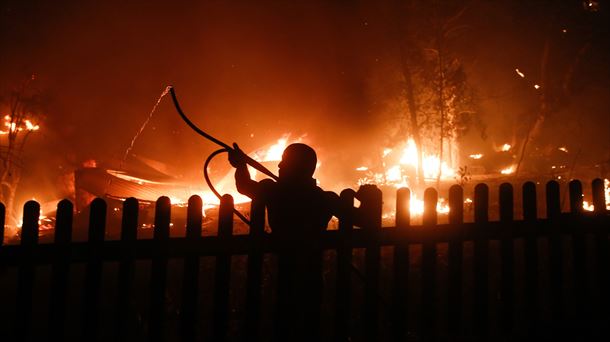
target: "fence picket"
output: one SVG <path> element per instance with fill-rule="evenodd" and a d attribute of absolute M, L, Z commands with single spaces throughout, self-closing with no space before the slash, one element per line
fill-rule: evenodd
<path fill-rule="evenodd" d="M 262 280 L 263 254 L 261 243 L 264 234 L 265 220 L 265 199 L 261 196 L 255 196 L 251 203 L 251 222 L 249 234 L 250 241 L 254 247 L 252 251 L 248 256 L 247 273 L 246 312 L 246 317 L 244 339 L 248 341 L 258 341 L 260 338 L 259 324 L 260 326 Z"/>
<path fill-rule="evenodd" d="M 394 248 L 393 264 L 394 266 L 394 279 L 392 308 L 393 316 L 392 321 L 394 340 L 399 341 L 403 341 L 407 338 L 406 334 L 408 324 L 407 320 L 408 304 L 409 255 L 409 250 L 408 243 L 401 240 Z M 401 188 L 397 191 L 396 198 L 396 219 L 395 223 L 397 232 L 405 232 L 409 229 L 410 223 L 410 197 L 411 193 L 408 188 Z"/>
<path fill-rule="evenodd" d="M 49 324 L 49 331 L 53 340 L 58 341 L 65 340 L 64 333 L 67 290 L 70 267 L 70 245 L 72 238 L 73 204 L 68 200 L 64 199 L 58 203 L 55 230 L 54 243 L 57 248 L 52 267 L 52 273 L 50 297 Z"/>
<path fill-rule="evenodd" d="M 550 263 L 551 299 L 551 308 L 553 319 L 557 321 L 561 320 L 563 316 L 563 266 L 562 237 L 561 232 L 556 230 L 549 235 Z M 560 192 L 559 183 L 555 181 L 549 181 L 546 185 L 546 197 L 547 219 L 554 223 L 559 222 L 561 213 L 560 200 Z"/>
<path fill-rule="evenodd" d="M 449 275 L 448 294 L 448 324 L 449 332 L 453 334 L 458 333 L 461 326 L 462 310 L 462 275 L 463 253 L 463 243 L 461 236 L 455 241 L 448 242 L 448 271 Z M 463 190 L 461 186 L 457 185 L 452 185 L 449 190 L 449 223 L 457 225 L 463 223 Z"/>
<path fill-rule="evenodd" d="M 0 247 L 3 245 L 4 241 L 5 230 L 6 218 L 6 209 L 4 204 L 0 202 Z"/>
<path fill-rule="evenodd" d="M 40 212 L 40 205 L 34 201 L 29 201 L 25 203 L 23 211 L 23 224 L 21 230 L 21 256 L 19 264 L 18 273 L 17 304 L 15 328 L 15 341 L 29 341 L 32 310 L 33 303 L 32 298 L 33 287 L 35 275 L 35 269 L 34 258 L 35 248 L 38 243 L 39 227 L 38 223 Z"/>
<path fill-rule="evenodd" d="M 538 295 L 538 245 L 537 230 L 533 224 L 528 231 L 524 241 L 525 273 L 525 290 L 526 324 L 529 333 L 534 333 L 537 326 L 539 312 Z M 537 204 L 536 185 L 532 182 L 525 182 L 522 187 L 522 203 L 524 220 L 532 224 L 537 220 Z"/>
<path fill-rule="evenodd" d="M 381 193 L 378 189 L 361 200 L 361 209 L 367 212 L 363 217 L 353 216 L 354 190 L 342 191 L 338 231 L 321 232 L 319 249 L 302 249 L 308 253 L 303 264 L 303 272 L 313 276 L 301 278 L 299 307 L 294 309 L 306 319 L 298 334 L 308 340 L 319 340 L 319 294 L 310 282 L 320 270 L 313 260 L 323 249 L 337 249 L 337 272 L 334 339 L 341 342 L 355 339 L 376 340 L 386 336 L 379 326 L 381 246 L 394 246 L 392 299 L 389 303 L 388 332 L 396 342 L 409 339 L 408 305 L 410 266 L 409 244 L 422 243 L 421 278 L 422 288 L 418 337 L 425 341 L 440 338 L 437 321 L 439 312 L 437 290 L 447 291 L 448 338 L 458 338 L 465 332 L 462 297 L 464 257 L 463 241 L 474 241 L 473 339 L 489 339 L 489 240 L 500 240 L 500 289 L 499 324 L 503 337 L 535 336 L 537 329 L 573 323 L 572 318 L 603 318 L 608 309 L 608 238 L 610 217 L 605 207 L 604 182 L 597 178 L 592 184 L 594 213 L 583 211 L 582 184 L 578 181 L 569 182 L 570 213 L 561 214 L 559 183 L 552 181 L 546 184 L 546 219 L 538 219 L 536 185 L 531 182 L 523 183 L 523 220 L 514 220 L 513 186 L 505 182 L 499 189 L 500 222 L 489 222 L 489 188 L 483 183 L 475 187 L 474 205 L 475 223 L 463 223 L 463 189 L 456 185 L 449 189 L 449 225 L 437 224 L 437 191 L 429 188 L 424 194 L 423 224 L 416 229 L 410 225 L 409 188 L 397 191 L 395 229 L 381 229 Z M 65 323 L 68 285 L 72 263 L 85 261 L 85 279 L 82 302 L 82 325 L 76 328 L 81 340 L 98 340 L 108 337 L 108 333 L 100 329 L 102 270 L 105 261 L 119 261 L 116 304 L 116 339 L 125 341 L 141 338 L 133 327 L 138 325 L 133 299 L 136 258 L 152 259 L 148 320 L 143 321 L 150 341 L 159 341 L 167 339 L 165 309 L 168 258 L 172 257 L 185 258 L 180 311 L 180 338 L 186 342 L 200 339 L 197 324 L 200 256 L 216 256 L 216 268 L 212 326 L 213 339 L 219 341 L 233 338 L 229 306 L 232 255 L 248 253 L 245 325 L 237 339 L 261 340 L 260 327 L 263 255 L 299 245 L 311 245 L 306 241 L 288 241 L 285 245 L 264 234 L 265 214 L 264 198 L 252 203 L 250 236 L 232 236 L 233 199 L 226 194 L 221 204 L 218 237 L 202 237 L 202 201 L 197 195 L 189 199 L 186 238 L 169 239 L 171 205 L 168 197 L 160 197 L 156 204 L 154 237 L 148 241 L 137 241 L 138 201 L 132 197 L 123 202 L 121 241 L 105 241 L 106 204 L 101 198 L 91 202 L 89 220 L 89 238 L 87 242 L 72 242 L 73 206 L 67 199 L 58 203 L 54 242 L 38 244 L 40 205 L 33 201 L 25 203 L 20 245 L 0 245 L 0 267 L 16 267 L 17 279 L 15 323 L 8 332 L 15 341 L 33 339 L 33 314 L 40 304 L 33 302 L 34 279 L 44 275 L 36 273 L 37 265 L 51 264 L 48 325 L 49 338 L 56 340 L 70 339 Z M 352 314 L 352 248 L 365 248 L 364 301 L 362 316 Z M 564 287 L 564 237 L 572 237 L 574 275 L 574 310 L 566 311 Z M 516 289 L 514 239 L 524 238 L 524 308 L 514 305 L 520 298 Z M 438 243 L 448 243 L 448 281 L 439 288 L 437 277 L 437 247 Z M 596 269 L 588 268 L 586 244 L 588 235 L 593 235 L 596 246 L 591 252 L 596 260 Z M 548 291 L 552 319 L 544 318 L 539 294 Z M 539 238 L 549 239 L 548 254 L 538 255 L 546 250 L 537 248 Z M 521 331 L 513 320 L 522 313 L 526 331 Z M 357 333 L 350 326 L 354 317 L 363 322 Z M 550 284 L 538 280 L 547 268 L 550 276 Z M 539 261 L 548 256 L 550 264 L 539 272 Z M 588 284 L 589 272 L 594 270 L 596 283 Z M 355 218 L 362 228 L 353 230 Z"/>
<path fill-rule="evenodd" d="M 489 304 L 489 265 L 488 261 L 489 253 L 489 242 L 487 238 L 482 235 L 485 234 L 485 225 L 488 221 L 489 191 L 487 184 L 480 183 L 475 186 L 474 207 L 474 217 L 475 223 L 478 223 L 477 230 L 478 235 L 474 242 L 474 304 L 473 311 L 475 332 L 480 338 L 484 339 L 489 333 L 489 322 L 488 318 Z"/>
<path fill-rule="evenodd" d="M 138 200 L 132 197 L 126 199 L 123 203 L 122 211 L 121 234 L 121 255 L 119 263 L 117 290 L 116 320 L 117 340 L 122 341 L 128 341 L 134 339 L 130 334 L 130 328 L 137 323 L 137 317 L 132 306 L 133 302 L 132 298 L 135 269 L 134 251 L 137 238 L 138 216 L 139 205 Z"/>
<path fill-rule="evenodd" d="M 226 334 L 228 330 L 229 310 L 229 298 L 231 263 L 231 256 L 228 252 L 217 256 L 216 261 L 214 299 L 214 316 L 213 329 L 214 341 L 220 342 L 226 340 Z M 218 231 L 218 235 L 219 241 L 228 241 L 231 237 L 233 233 L 233 215 L 234 205 L 232 195 L 224 194 L 221 199 L 219 212 Z"/>
<path fill-rule="evenodd" d="M 198 254 L 193 250 L 184 259 L 184 264 L 182 292 L 180 331 L 182 341 L 193 341 L 197 340 L 197 331 L 196 327 L 198 294 L 199 284 L 199 273 L 200 259 Z M 202 227 L 203 203 L 201 198 L 196 195 L 192 195 L 188 201 L 186 231 L 186 240 L 194 244 L 201 240 Z"/>
<path fill-rule="evenodd" d="M 594 207 L 594 211 L 598 213 L 602 213 L 606 212 L 606 203 L 604 190 L 604 180 L 597 178 L 592 181 L 592 200 Z"/>
<path fill-rule="evenodd" d="M 608 232 L 606 231 L 602 230 L 595 234 L 595 259 L 597 266 L 596 272 L 598 288 L 601 289 L 607 289 L 610 285 L 610 259 L 608 236 Z M 600 219 L 607 213 L 605 200 L 604 185 L 604 181 L 598 178 L 592 181 L 592 187 L 594 208 L 596 217 Z M 602 290 L 600 293 L 600 300 L 597 306 L 597 315 L 602 316 L 607 315 L 610 310 L 610 296 L 606 290 Z"/>
<path fill-rule="evenodd" d="M 169 234 L 171 211 L 171 203 L 169 197 L 163 196 L 156 201 L 153 238 L 155 242 L 156 250 L 152 258 L 151 269 L 150 311 L 149 318 L 148 337 L 149 341 L 165 341 L 165 299 L 168 257 L 167 252 L 167 245 L 169 238 Z"/>
<path fill-rule="evenodd" d="M 576 230 L 572 235 L 573 260 L 574 270 L 574 289 L 576 309 L 577 314 L 583 317 L 588 317 L 590 313 L 588 309 L 589 305 L 587 290 L 586 253 L 585 232 L 578 226 Z M 583 195 L 581 182 L 577 180 L 572 180 L 569 184 L 570 208 L 571 214 L 577 216 L 583 212 Z"/>
<path fill-rule="evenodd" d="M 379 288 L 380 247 L 378 243 L 378 235 L 381 228 L 382 206 L 382 192 L 377 188 L 370 193 L 371 197 L 361 199 L 361 202 L 367 207 L 368 211 L 364 213 L 365 219 L 365 223 L 362 228 L 366 232 L 370 242 L 371 242 L 365 252 L 365 283 L 364 306 L 364 321 L 368 323 L 365 326 L 365 339 L 369 341 L 375 340 L 378 334 Z"/>
<path fill-rule="evenodd" d="M 434 241 L 422 243 L 422 262 L 421 266 L 422 278 L 422 311 L 421 316 L 423 320 L 421 335 L 424 340 L 429 340 L 433 338 L 435 332 L 437 308 L 436 297 L 436 261 L 437 247 Z M 424 193 L 423 230 L 434 230 L 437 223 L 437 212 L 436 208 L 438 199 L 437 191 L 433 188 L 427 188 Z"/>
<path fill-rule="evenodd" d="M 343 342 L 351 340 L 350 335 L 350 312 L 351 282 L 352 254 L 351 239 L 353 228 L 353 218 L 351 214 L 351 208 L 353 208 L 355 193 L 351 188 L 341 191 L 340 200 L 343 215 L 339 219 L 339 227 L 340 241 L 337 250 L 337 276 L 335 306 L 335 340 L 339 342 Z"/>
<path fill-rule="evenodd" d="M 502 233 L 505 235 L 500 244 L 501 266 L 501 324 L 504 334 L 511 335 L 514 325 L 514 303 L 515 295 L 514 291 L 515 281 L 514 258 L 514 243 L 511 234 L 513 229 L 508 229 Z M 501 222 L 509 223 L 513 221 L 514 215 L 514 203 L 513 188 L 510 183 L 502 183 L 499 189 L 500 219 Z"/>
<path fill-rule="evenodd" d="M 102 198 L 95 198 L 90 205 L 90 209 L 88 235 L 88 253 L 85 277 L 83 305 L 83 339 L 90 341 L 99 339 L 99 333 L 98 329 L 99 323 L 99 305 L 103 262 L 102 249 L 105 235 L 106 215 L 107 204 Z"/>

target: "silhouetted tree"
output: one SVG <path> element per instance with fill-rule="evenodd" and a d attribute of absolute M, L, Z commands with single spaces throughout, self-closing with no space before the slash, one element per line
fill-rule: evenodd
<path fill-rule="evenodd" d="M 446 149 L 450 160 L 453 158 L 451 147 L 472 121 L 471 117 L 475 114 L 473 90 L 469 87 L 463 66 L 459 58 L 450 48 L 451 41 L 469 27 L 460 23 L 460 19 L 467 8 L 461 1 L 449 1 L 419 2 L 406 0 L 397 2 L 397 21 L 400 59 L 400 70 L 403 80 L 403 99 L 406 103 L 405 109 L 409 113 L 405 117 L 409 132 L 417 146 L 418 154 L 418 163 L 417 176 L 421 185 L 424 178 L 423 168 L 423 146 L 438 146 L 438 155 L 442 162 Z M 442 175 L 441 163 L 439 165 L 437 184 Z"/>
<path fill-rule="evenodd" d="M 0 202 L 5 203 L 8 223 L 14 225 L 19 219 L 15 216 L 14 205 L 15 194 L 21 178 L 21 173 L 23 166 L 23 152 L 30 134 L 40 129 L 37 122 L 41 117 L 42 102 L 40 92 L 32 86 L 36 76 L 32 75 L 15 88 L 9 91 L 1 98 L 0 109 L 2 124 L 0 128 Z"/>

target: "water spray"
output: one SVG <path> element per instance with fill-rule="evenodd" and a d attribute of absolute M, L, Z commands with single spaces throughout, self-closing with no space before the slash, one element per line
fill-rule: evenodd
<path fill-rule="evenodd" d="M 126 150 L 122 159 L 120 168 L 122 169 L 122 165 L 133 148 L 136 141 L 151 119 L 161 101 L 167 94 L 171 94 L 173 103 L 177 112 L 182 119 L 194 132 L 221 147 L 221 148 L 211 153 L 206 160 L 204 164 L 203 171 L 205 181 L 210 189 L 219 200 L 223 198 L 213 185 L 210 179 L 208 172 L 209 164 L 213 158 L 222 153 L 227 153 L 232 152 L 234 148 L 202 130 L 190 120 L 186 114 L 182 110 L 178 100 L 173 86 L 168 85 L 159 97 L 156 102 L 147 118 L 131 141 L 130 145 Z M 258 171 L 277 181 L 278 177 L 260 163 L 252 158 L 244 154 L 244 158 L 246 163 Z M 245 216 L 235 209 L 234 210 L 235 215 L 241 219 L 245 223 L 250 225 L 249 221 Z M 110 186 L 111 178 L 107 186 Z"/>

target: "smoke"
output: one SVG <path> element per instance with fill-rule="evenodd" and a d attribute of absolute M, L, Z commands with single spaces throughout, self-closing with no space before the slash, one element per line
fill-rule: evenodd
<path fill-rule="evenodd" d="M 84 160 L 95 159 L 104 164 L 119 160 L 166 85 L 174 85 L 184 109 L 195 123 L 227 143 L 238 142 L 244 150 L 253 150 L 273 142 L 287 132 L 297 136 L 306 135 L 323 162 L 319 172 L 342 178 L 352 177 L 342 169 L 356 167 L 382 147 L 388 137 L 388 127 L 404 113 L 390 105 L 402 93 L 387 83 L 400 84 L 400 76 L 396 74 L 397 52 L 394 1 L 233 1 L 229 2 L 155 1 L 140 2 L 110 1 L 87 3 L 80 1 L 8 1 L 0 4 L 1 88 L 7 89 L 31 72 L 37 75 L 38 85 L 51 97 L 47 117 L 39 133 L 27 148 L 30 169 L 23 181 L 24 194 L 36 190 L 25 185 L 44 175 L 47 184 L 54 184 L 56 175 L 79 166 Z M 520 134 L 519 122 L 531 116 L 536 107 L 537 96 L 533 89 L 513 91 L 523 86 L 514 72 L 516 66 L 534 75 L 540 58 L 540 34 L 527 37 L 536 20 L 545 13 L 538 9 L 525 13 L 509 1 L 493 3 L 474 1 L 468 8 L 464 17 L 469 27 L 452 48 L 462 58 L 469 78 L 481 99 L 479 115 L 488 128 L 490 140 L 472 139 L 468 147 L 500 144 Z M 173 171 L 173 176 L 199 180 L 202 161 L 215 147 L 191 132 L 180 120 L 167 96 L 133 147 L 132 154 L 166 163 Z M 606 103 L 596 98 L 594 108 L 607 108 Z"/>

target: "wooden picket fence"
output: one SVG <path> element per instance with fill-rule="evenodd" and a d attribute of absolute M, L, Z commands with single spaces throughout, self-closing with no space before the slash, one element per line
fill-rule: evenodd
<path fill-rule="evenodd" d="M 489 221 L 489 187 L 479 183 L 474 190 L 474 222 L 464 223 L 464 190 L 456 184 L 449 189 L 448 200 L 450 210 L 447 224 L 437 224 L 437 191 L 430 188 L 423 193 L 425 206 L 422 225 L 411 225 L 409 209 L 410 191 L 405 188 L 397 190 L 395 227 L 382 227 L 382 196 L 380 190 L 372 200 L 374 204 L 363 227 L 354 227 L 349 217 L 339 218 L 338 230 L 325 230 L 319 237 L 320 252 L 331 250 L 335 252 L 336 268 L 330 336 L 320 336 L 320 326 L 314 324 L 307 330 L 314 340 L 379 340 L 381 335 L 390 340 L 432 340 L 444 336 L 468 336 L 485 341 L 490 335 L 512 336 L 517 334 L 515 316 L 527 324 L 521 334 L 535 334 L 548 310 L 551 322 L 564 322 L 567 315 L 591 319 L 607 318 L 610 308 L 608 239 L 610 220 L 605 204 L 603 180 L 592 181 L 593 212 L 583 212 L 582 184 L 576 180 L 569 182 L 569 213 L 561 213 L 560 184 L 552 180 L 546 184 L 546 218 L 538 218 L 536 183 L 528 182 L 522 186 L 522 220 L 514 219 L 513 185 L 504 182 L 499 188 L 499 221 Z M 113 333 L 117 340 L 128 340 L 130 305 L 137 260 L 150 261 L 149 298 L 145 338 L 151 341 L 170 340 L 192 341 L 201 338 L 198 328 L 202 308 L 198 304 L 201 257 L 215 257 L 213 308 L 211 340 L 220 341 L 229 339 L 230 291 L 232 256 L 247 256 L 244 315 L 237 325 L 239 338 L 246 340 L 268 340 L 272 338 L 261 333 L 261 309 L 278 304 L 263 301 L 262 293 L 265 256 L 291 246 L 280 246 L 265 230 L 265 207 L 255 201 L 250 206 L 251 227 L 247 235 L 233 235 L 233 198 L 225 194 L 220 204 L 217 236 L 202 236 L 202 200 L 197 196 L 190 197 L 188 205 L 185 237 L 170 237 L 170 199 L 162 196 L 156 203 L 153 239 L 137 239 L 139 203 L 134 197 L 124 200 L 120 240 L 105 240 L 107 205 L 103 199 L 95 199 L 91 204 L 87 242 L 72 242 L 73 204 L 65 199 L 58 204 L 54 242 L 38 244 L 40 204 L 31 200 L 25 204 L 19 245 L 0 244 L 0 269 L 13 268 L 17 269 L 16 308 L 10 335 L 15 340 L 29 340 L 33 306 L 37 305 L 32 294 L 38 268 L 50 266 L 48 335 L 50 340 L 66 340 L 66 320 L 69 278 L 75 264 L 85 265 L 80 340 L 97 340 L 100 335 L 100 301 L 116 303 Z M 179 323 L 174 338 L 170 338 L 166 321 L 166 292 L 169 260 L 183 260 Z M 104 263 L 118 263 L 116 298 L 103 298 L 101 288 Z M 391 265 L 391 292 L 385 306 L 380 303 L 380 273 L 384 262 Z M 497 245 L 500 279 L 497 294 L 490 292 L 492 242 Z M 421 303 L 410 303 L 410 285 L 416 270 L 419 274 Z M 446 250 L 446 282 L 438 282 L 439 248 Z M 363 253 L 364 272 L 355 280 L 353 264 L 357 249 Z M 344 190 L 339 197 L 346 208 L 354 206 L 354 190 Z M 516 311 L 516 277 L 523 283 L 522 308 Z M 566 301 L 566 272 L 570 272 L 570 291 L 574 298 L 568 312 Z M 355 306 L 356 280 L 362 282 L 361 305 Z M 409 248 L 421 248 L 421 261 L 416 265 Z M 383 260 L 382 248 L 393 247 L 390 260 Z M 549 297 L 550 308 L 540 307 L 542 293 Z M 540 268 L 548 269 L 549 281 L 540 281 Z M 465 258 L 464 248 L 468 242 L 472 247 L 472 258 Z M 355 309 L 361 310 L 359 326 L 353 323 Z M 4 207 L 0 205 L 0 229 L 4 229 Z M 387 309 L 388 322 L 382 322 L 380 311 Z M 471 277 L 466 280 L 464 270 L 472 267 Z M 517 271 L 516 259 L 523 260 L 523 268 Z M 445 293 L 446 300 L 440 301 L 437 293 Z M 540 242 L 545 240 L 547 248 L 541 251 Z M 495 316 L 496 325 L 489 321 Z M 468 291 L 472 297 L 462 295 Z"/>

